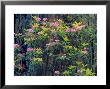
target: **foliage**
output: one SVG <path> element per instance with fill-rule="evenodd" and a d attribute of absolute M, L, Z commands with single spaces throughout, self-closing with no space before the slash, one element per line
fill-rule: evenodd
<path fill-rule="evenodd" d="M 94 14 L 63 14 L 53 14 L 55 15 L 49 14 L 38 14 L 40 15 L 32 14 L 15 14 L 15 21 L 14 42 L 14 74 L 17 76 L 93 76 L 97 75 L 97 47 L 97 31 L 96 22 L 97 16 Z"/>

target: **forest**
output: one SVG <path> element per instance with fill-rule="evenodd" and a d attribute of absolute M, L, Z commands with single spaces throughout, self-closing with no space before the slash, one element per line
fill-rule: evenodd
<path fill-rule="evenodd" d="M 97 76 L 97 15 L 95 14 L 14 14 L 14 65 L 14 75 L 17 76 Z"/>

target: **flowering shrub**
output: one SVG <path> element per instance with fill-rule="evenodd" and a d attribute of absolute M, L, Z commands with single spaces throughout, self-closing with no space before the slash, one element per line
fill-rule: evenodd
<path fill-rule="evenodd" d="M 85 15 L 87 14 L 71 15 L 61 15 L 63 14 L 55 15 L 43 15 L 45 14 L 37 15 L 29 15 L 15 14 L 15 19 L 14 46 L 14 75 L 17 76 L 93 76 L 97 75 L 97 56 L 96 58 L 97 52 L 97 44 L 96 46 L 97 39 L 96 35 L 97 35 L 96 23 L 96 19 L 97 19 L 95 14 Z"/>

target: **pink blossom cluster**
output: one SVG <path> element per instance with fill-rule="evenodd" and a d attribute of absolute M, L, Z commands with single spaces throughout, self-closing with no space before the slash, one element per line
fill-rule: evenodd
<path fill-rule="evenodd" d="M 75 28 L 70 28 L 65 31 L 66 32 L 75 32 L 80 31 L 83 27 L 84 29 L 85 25 L 80 25 L 82 26 L 79 26 Z"/>
<path fill-rule="evenodd" d="M 37 21 L 41 21 L 41 18 L 39 17 L 38 16 L 35 20 Z M 43 18 L 42 20 L 45 21 L 49 20 L 47 19 L 49 18 Z"/>
<path fill-rule="evenodd" d="M 43 18 L 43 21 L 47 21 L 49 19 L 47 18 Z"/>
<path fill-rule="evenodd" d="M 24 55 L 20 53 L 17 55 L 21 57 Z"/>
<path fill-rule="evenodd" d="M 28 53 L 29 52 L 35 50 L 32 48 L 27 48 Z"/>
<path fill-rule="evenodd" d="M 85 47 L 84 47 L 83 51 L 87 51 L 89 49 Z"/>
<path fill-rule="evenodd" d="M 59 22 L 53 22 L 52 21 L 51 26 L 58 27 L 59 26 Z"/>
<path fill-rule="evenodd" d="M 34 32 L 34 30 L 32 29 L 28 29 L 29 32 Z"/>
<path fill-rule="evenodd" d="M 76 29 L 70 28 L 65 31 L 66 32 L 76 32 Z"/>
<path fill-rule="evenodd" d="M 41 21 L 41 18 L 38 17 L 34 20 L 38 21 Z"/>
<path fill-rule="evenodd" d="M 18 44 L 14 44 L 14 48 L 18 48 L 20 46 Z"/>
<path fill-rule="evenodd" d="M 56 75 L 59 75 L 60 73 L 60 71 L 54 71 L 55 76 Z"/>
<path fill-rule="evenodd" d="M 79 26 L 75 29 L 78 31 L 85 27 L 85 25 L 80 25 L 82 26 Z"/>
<path fill-rule="evenodd" d="M 85 55 L 86 54 L 88 53 L 88 48 L 84 47 L 82 51 Z"/>
<path fill-rule="evenodd" d="M 21 64 L 18 65 L 19 69 L 19 70 L 23 70 L 25 66 L 25 65 L 21 63 Z"/>

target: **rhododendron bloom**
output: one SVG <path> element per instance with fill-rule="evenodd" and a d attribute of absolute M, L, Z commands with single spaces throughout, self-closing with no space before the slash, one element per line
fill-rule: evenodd
<path fill-rule="evenodd" d="M 61 73 L 59 71 L 55 71 L 54 73 L 55 75 L 59 75 Z"/>
<path fill-rule="evenodd" d="M 79 26 L 74 29 L 79 30 L 80 30 L 86 26 L 84 25 L 80 25 L 82 26 Z"/>
<path fill-rule="evenodd" d="M 51 23 L 51 26 L 58 27 L 59 26 L 59 22 L 55 22 Z"/>
<path fill-rule="evenodd" d="M 87 49 L 86 47 L 82 50 L 87 51 L 88 47 Z"/>
<path fill-rule="evenodd" d="M 78 68 L 77 73 L 82 73 L 83 71 L 79 69 Z"/>
<path fill-rule="evenodd" d="M 43 18 L 43 21 L 47 21 L 49 19 L 47 18 Z"/>
<path fill-rule="evenodd" d="M 20 53 L 17 55 L 21 57 L 24 55 Z"/>
<path fill-rule="evenodd" d="M 19 69 L 19 70 L 23 70 L 25 66 L 24 67 L 24 63 L 23 65 L 22 63 L 18 65 Z"/>
<path fill-rule="evenodd" d="M 89 52 L 87 50 L 89 49 L 85 47 L 82 51 L 82 53 L 87 54 Z"/>
<path fill-rule="evenodd" d="M 78 30 L 74 29 L 71 29 L 71 32 L 76 32 Z"/>
<path fill-rule="evenodd" d="M 49 44 L 46 44 L 46 46 L 50 46 L 50 42 Z"/>
<path fill-rule="evenodd" d="M 42 35 L 44 33 L 42 31 L 37 33 L 38 35 Z"/>
<path fill-rule="evenodd" d="M 76 32 L 78 30 L 71 28 L 69 29 L 68 29 L 64 32 Z"/>
<path fill-rule="evenodd" d="M 27 48 L 27 51 L 33 51 L 35 49 L 31 48 Z"/>
<path fill-rule="evenodd" d="M 29 32 L 34 32 L 33 29 L 28 29 Z"/>
<path fill-rule="evenodd" d="M 55 40 L 55 42 L 59 42 L 61 40 Z"/>
<path fill-rule="evenodd" d="M 38 17 L 34 20 L 38 21 L 41 21 L 41 18 Z"/>
<path fill-rule="evenodd" d="M 18 48 L 20 46 L 18 44 L 14 44 L 14 48 Z"/>

